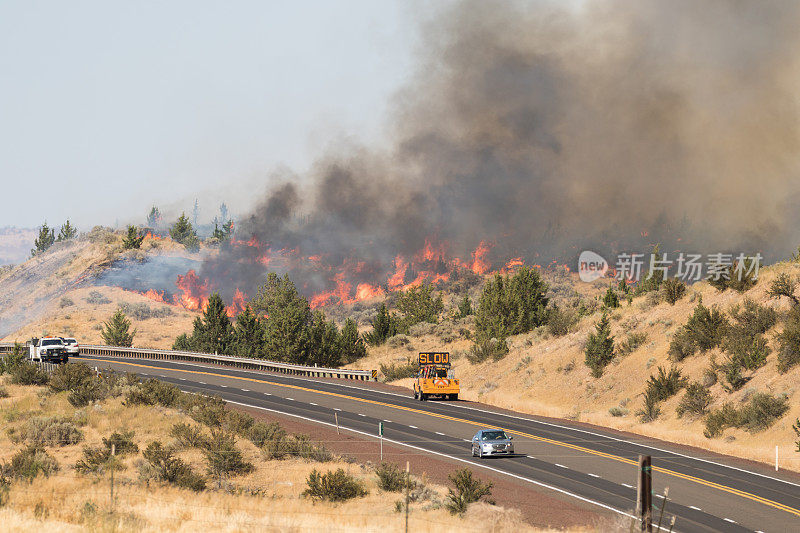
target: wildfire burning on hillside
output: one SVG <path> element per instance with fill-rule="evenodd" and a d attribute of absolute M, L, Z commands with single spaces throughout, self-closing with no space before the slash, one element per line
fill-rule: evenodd
<path fill-rule="evenodd" d="M 748 7 L 736 2 L 616 1 L 565 6 L 558 2 L 456 2 L 422 26 L 417 70 L 391 105 L 386 142 L 371 146 L 342 141 L 315 160 L 306 176 L 279 170 L 272 174 L 270 190 L 247 215 L 238 220 L 233 238 L 195 270 L 178 277 L 178 304 L 201 310 L 210 292 L 217 291 L 236 309 L 236 289 L 254 296 L 268 271 L 288 275 L 315 307 L 360 301 L 418 285 L 512 270 L 522 265 L 573 264 L 582 249 L 612 256 L 619 251 L 647 252 L 657 242 L 663 251 L 721 252 L 763 250 L 766 261 L 787 256 L 800 239 L 800 184 L 796 154 L 800 151 L 800 126 L 796 85 L 800 75 L 800 41 L 796 27 L 800 6 L 795 2 L 758 3 Z"/>

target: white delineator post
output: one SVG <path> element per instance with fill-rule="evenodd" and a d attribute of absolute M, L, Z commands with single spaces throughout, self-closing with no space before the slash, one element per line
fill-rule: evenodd
<path fill-rule="evenodd" d="M 776 445 L 775 450 L 775 469 L 776 473 L 779 469 L 778 462 L 778 445 Z"/>

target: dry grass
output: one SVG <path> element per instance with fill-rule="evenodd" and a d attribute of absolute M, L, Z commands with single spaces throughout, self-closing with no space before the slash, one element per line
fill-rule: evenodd
<path fill-rule="evenodd" d="M 60 464 L 60 471 L 48 478 L 38 478 L 32 483 L 16 482 L 12 485 L 9 504 L 0 510 L 0 521 L 5 531 L 190 531 L 261 531 L 267 529 L 287 531 L 400 531 L 403 525 L 403 514 L 395 512 L 395 504 L 402 496 L 378 490 L 377 479 L 370 467 L 339 460 L 324 464 L 306 462 L 299 459 L 266 461 L 259 450 L 249 442 L 239 439 L 238 446 L 256 468 L 251 474 L 222 481 L 222 489 L 211 481 L 209 490 L 197 493 L 159 483 L 140 480 L 137 467 L 141 453 L 124 459 L 125 469 L 115 475 L 114 513 L 110 515 L 111 504 L 109 476 L 79 475 L 72 467 L 81 456 L 83 445 L 99 446 L 102 437 L 119 430 L 135 430 L 134 440 L 142 450 L 153 438 L 169 443 L 168 430 L 175 422 L 191 422 L 176 410 L 154 407 L 125 407 L 116 399 L 83 410 L 89 422 L 82 428 L 86 438 L 81 444 L 50 449 Z M 414 531 L 535 531 L 523 522 L 518 511 L 483 505 L 475 505 L 465 517 L 454 517 L 433 502 L 444 500 L 445 487 L 428 485 L 434 497 L 411 505 L 410 526 Z M 77 410 L 69 405 L 64 394 L 52 394 L 39 387 L 26 387 L 4 384 L 11 396 L 0 401 L 0 418 L 6 428 L 21 426 L 32 416 L 43 415 L 75 416 Z M 369 488 L 369 496 L 338 504 L 313 502 L 301 496 L 309 472 L 314 468 L 325 470 L 342 467 Z M 7 461 L 20 446 L 12 443 L 4 431 L 0 436 L 0 461 Z M 201 455 L 195 450 L 184 450 L 179 455 L 201 473 L 205 470 Z"/>
<path fill-rule="evenodd" d="M 461 397 L 527 413 L 574 419 L 766 463 L 774 464 L 775 446 L 779 447 L 781 468 L 800 471 L 800 454 L 795 452 L 795 435 L 790 426 L 800 414 L 797 389 L 800 378 L 800 367 L 782 375 L 777 373 L 774 332 L 767 333 L 767 337 L 773 349 L 766 366 L 756 371 L 752 379 L 741 390 L 731 394 L 724 391 L 719 383 L 710 388 L 715 400 L 710 408 L 718 408 L 725 402 L 739 403 L 754 391 L 788 395 L 792 409 L 767 431 L 752 434 L 740 429 L 728 429 L 722 438 L 710 439 L 703 437 L 703 421 L 689 417 L 677 418 L 675 410 L 683 392 L 661 404 L 662 416 L 653 423 L 640 423 L 633 413 L 641 406 L 645 382 L 660 364 L 669 367 L 668 350 L 671 337 L 689 317 L 701 295 L 704 306 L 717 305 L 726 310 L 746 296 L 785 313 L 789 303 L 771 300 L 765 295 L 770 282 L 780 272 L 800 275 L 800 265 L 796 263 L 781 263 L 761 270 L 759 283 L 743 295 L 730 290 L 721 293 L 706 283 L 698 283 L 689 288 L 687 295 L 673 306 L 663 303 L 653 306 L 648 305 L 646 296 L 636 298 L 631 307 L 626 303 L 612 314 L 612 331 L 618 343 L 631 331 L 647 333 L 647 342 L 629 355 L 615 359 L 600 379 L 593 379 L 584 362 L 583 345 L 600 314 L 583 318 L 574 331 L 566 336 L 555 338 L 540 330 L 509 339 L 510 353 L 502 361 L 471 365 L 464 356 L 453 360 L 454 370 L 462 385 Z M 412 339 L 412 349 L 385 346 L 369 349 L 369 356 L 351 366 L 377 369 L 381 363 L 403 362 L 420 351 L 434 350 L 467 351 L 471 342 L 462 339 L 444 345 L 434 334 Z M 719 350 L 692 356 L 678 364 L 685 376 L 692 380 L 700 380 L 714 352 L 720 362 L 724 360 Z M 618 406 L 628 409 L 628 415 L 613 418 L 608 409 Z M 411 379 L 393 382 L 411 388 Z M 585 292 L 584 284 L 575 282 L 579 292 Z M 488 382 L 498 385 L 495 389 L 483 386 Z"/>

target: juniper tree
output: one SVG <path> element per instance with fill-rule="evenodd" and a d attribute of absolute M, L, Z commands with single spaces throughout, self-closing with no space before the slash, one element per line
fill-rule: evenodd
<path fill-rule="evenodd" d="M 351 363 L 366 356 L 366 348 L 363 340 L 359 334 L 356 323 L 352 318 L 347 318 L 341 332 L 339 339 L 341 359 L 344 364 Z"/>
<path fill-rule="evenodd" d="M 591 370 L 594 377 L 598 378 L 602 376 L 604 368 L 610 363 L 613 357 L 614 345 L 614 338 L 611 334 L 610 321 L 607 313 L 605 311 L 600 320 L 595 327 L 595 332 L 590 333 L 585 349 L 585 363 Z"/>
<path fill-rule="evenodd" d="M 192 247 L 196 244 L 199 244 L 196 233 L 191 223 L 183 212 L 176 221 L 169 231 L 173 240 L 179 243 L 184 244 L 187 248 Z"/>
<path fill-rule="evenodd" d="M 314 311 L 313 313 L 308 335 L 309 339 L 309 345 L 308 364 L 314 364 L 325 367 L 338 367 L 341 363 L 341 357 L 339 333 L 338 328 L 333 321 L 326 321 L 326 317 L 322 311 Z"/>
<path fill-rule="evenodd" d="M 434 323 L 438 322 L 438 315 L 443 309 L 443 300 L 441 295 L 435 298 L 433 296 L 433 286 L 428 284 L 424 284 L 419 286 L 410 288 L 406 291 L 398 293 L 397 298 L 397 307 L 404 315 L 404 321 L 407 327 L 424 321 Z"/>
<path fill-rule="evenodd" d="M 208 353 L 227 353 L 232 344 L 233 336 L 233 329 L 224 302 L 218 293 L 214 293 L 209 297 L 207 305 L 202 317 L 195 318 L 190 342 L 195 350 Z"/>
<path fill-rule="evenodd" d="M 386 305 L 382 303 L 377 314 L 372 321 L 372 331 L 365 336 L 365 340 L 370 344 L 374 346 L 382 345 L 387 339 L 397 334 L 399 327 L 399 321 L 395 315 L 387 310 Z"/>
<path fill-rule="evenodd" d="M 77 230 L 71 224 L 68 219 L 61 227 L 56 242 L 60 242 L 69 240 L 73 238 L 77 235 Z"/>
<path fill-rule="evenodd" d="M 256 296 L 251 302 L 254 311 L 259 315 L 267 315 L 264 321 L 265 331 L 265 351 L 277 360 L 281 361 L 302 363 L 306 361 L 308 354 L 308 330 L 311 320 L 311 311 L 307 300 L 299 294 L 295 286 L 286 274 L 282 279 L 276 273 L 269 273 L 266 282 L 260 287 Z"/>
<path fill-rule="evenodd" d="M 609 309 L 616 308 L 620 306 L 619 299 L 616 293 L 612 287 L 608 287 L 608 288 L 603 298 L 603 303 L 605 307 Z"/>
<path fill-rule="evenodd" d="M 140 235 L 136 227 L 132 225 L 128 225 L 127 230 L 127 235 L 123 239 L 123 249 L 138 249 L 140 248 L 145 236 L 144 235 Z"/>
<path fill-rule="evenodd" d="M 156 206 L 152 206 L 150 211 L 146 219 L 148 227 L 155 228 L 160 224 L 161 218 L 161 214 L 159 210 Z"/>
<path fill-rule="evenodd" d="M 458 306 L 458 314 L 459 318 L 465 318 L 473 313 L 471 301 L 468 295 L 465 295 L 461 301 Z"/>
<path fill-rule="evenodd" d="M 107 345 L 114 346 L 128 347 L 132 346 L 133 339 L 136 333 L 136 329 L 130 331 L 131 322 L 127 317 L 122 309 L 118 309 L 109 321 L 105 322 L 101 335 L 104 341 Z"/>
<path fill-rule="evenodd" d="M 245 357 L 256 357 L 260 358 L 264 357 L 265 330 L 263 324 L 253 312 L 248 304 L 244 310 L 237 317 L 233 335 L 233 349 L 231 350 L 234 355 Z"/>
<path fill-rule="evenodd" d="M 55 243 L 55 238 L 54 229 L 49 228 L 46 221 L 45 221 L 40 229 L 38 238 L 34 241 L 35 248 L 31 250 L 31 255 L 33 256 L 43 252 L 50 248 Z"/>

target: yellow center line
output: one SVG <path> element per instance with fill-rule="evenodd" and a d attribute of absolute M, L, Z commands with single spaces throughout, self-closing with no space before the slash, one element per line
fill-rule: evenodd
<path fill-rule="evenodd" d="M 135 363 L 113 361 L 114 364 L 118 364 L 164 371 L 172 371 L 233 379 L 271 385 L 367 403 L 467 424 L 478 427 L 485 425 L 474 421 L 379 401 L 366 399 L 338 393 L 314 389 L 297 385 L 280 383 L 253 378 L 229 375 L 197 370 L 173 369 Z M 669 475 L 727 492 L 795 515 L 800 517 L 800 510 L 744 491 L 672 470 L 653 466 L 653 471 Z M 515 430 L 507 430 L 510 433 L 553 445 L 567 448 L 631 465 L 637 466 L 639 461 L 619 456 L 594 450 L 577 445 L 551 439 Z M 81 357 L 82 360 L 110 363 L 110 361 L 85 357 Z"/>

